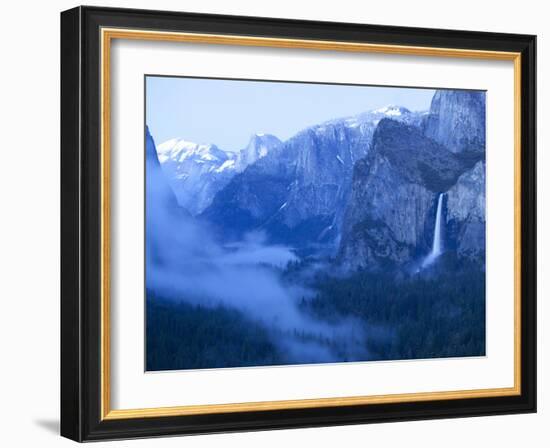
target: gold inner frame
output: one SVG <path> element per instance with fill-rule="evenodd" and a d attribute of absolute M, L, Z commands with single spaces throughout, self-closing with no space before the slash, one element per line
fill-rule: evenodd
<path fill-rule="evenodd" d="M 373 404 L 509 396 L 521 394 L 521 245 L 521 53 L 462 49 L 311 40 L 170 32 L 149 31 L 133 29 L 101 28 L 101 35 L 101 225 L 101 407 L 101 420 L 191 415 L 270 410 L 276 410 Z M 514 61 L 514 67 L 514 387 L 482 389 L 342 397 L 219 404 L 178 406 L 132 409 L 111 409 L 110 328 L 110 128 L 110 51 L 112 39 L 121 39 L 264 47 L 374 53 Z"/>

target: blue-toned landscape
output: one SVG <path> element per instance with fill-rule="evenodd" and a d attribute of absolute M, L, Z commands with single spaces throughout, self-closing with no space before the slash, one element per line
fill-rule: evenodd
<path fill-rule="evenodd" d="M 146 153 L 146 367 L 147 371 L 476 356 L 485 356 L 485 92 L 205 79 L 146 77 Z"/>

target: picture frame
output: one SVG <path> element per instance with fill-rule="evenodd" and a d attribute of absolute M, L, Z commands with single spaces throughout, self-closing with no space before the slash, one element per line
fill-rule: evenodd
<path fill-rule="evenodd" d="M 322 426 L 536 412 L 536 36 L 526 35 L 355 24 L 92 7 L 78 7 L 61 13 L 61 435 L 79 442 L 83 441 Z M 400 393 L 329 397 L 321 395 L 309 399 L 231 402 L 227 403 L 115 409 L 111 406 L 112 384 L 111 360 L 115 355 L 111 342 L 113 306 L 110 289 L 118 280 L 111 270 L 111 249 L 118 235 L 111 232 L 112 207 L 111 188 L 115 174 L 111 158 L 115 131 L 111 126 L 112 74 L 114 65 L 112 43 L 119 40 L 194 44 L 204 46 L 251 48 L 260 53 L 265 49 L 358 55 L 405 55 L 413 65 L 415 58 L 442 58 L 472 61 L 508 61 L 513 67 L 513 83 L 508 94 L 513 98 L 513 180 L 514 198 L 506 198 L 513 206 L 513 277 L 513 341 L 509 348 L 513 353 L 513 386 L 420 392 L 412 390 Z"/>

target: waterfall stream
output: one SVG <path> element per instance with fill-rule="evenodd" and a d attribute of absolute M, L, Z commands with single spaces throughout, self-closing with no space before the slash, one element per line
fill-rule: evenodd
<path fill-rule="evenodd" d="M 443 193 L 440 193 L 438 199 L 433 239 L 431 252 L 427 256 L 422 263 L 422 267 L 426 267 L 433 263 L 442 253 L 442 215 Z"/>

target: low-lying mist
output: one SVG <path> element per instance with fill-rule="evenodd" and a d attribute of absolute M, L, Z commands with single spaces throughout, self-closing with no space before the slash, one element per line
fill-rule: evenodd
<path fill-rule="evenodd" d="M 164 299 L 209 307 L 225 306 L 236 310 L 265 327 L 276 345 L 290 362 L 325 362 L 339 360 L 344 356 L 365 356 L 356 351 L 364 337 L 361 325 L 350 318 L 337 323 L 329 323 L 314 319 L 300 311 L 298 304 L 313 295 L 314 291 L 299 284 L 291 284 L 282 280 L 281 272 L 289 262 L 299 260 L 290 247 L 267 245 L 264 235 L 260 232 L 249 233 L 242 241 L 226 245 L 216 242 L 207 224 L 196 220 L 178 207 L 156 161 L 151 158 L 147 163 L 146 244 L 146 284 L 147 290 Z M 338 347 L 338 357 L 332 347 Z"/>

